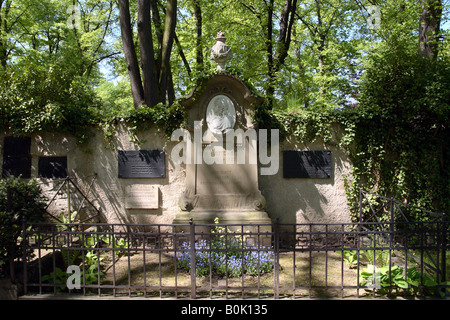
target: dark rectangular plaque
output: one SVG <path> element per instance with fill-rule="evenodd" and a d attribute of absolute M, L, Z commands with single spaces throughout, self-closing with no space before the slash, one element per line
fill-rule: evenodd
<path fill-rule="evenodd" d="M 38 173 L 39 177 L 44 178 L 56 179 L 63 178 L 67 178 L 67 157 L 40 157 L 38 165 Z"/>
<path fill-rule="evenodd" d="M 31 177 L 31 161 L 32 163 L 31 157 L 16 157 L 4 156 L 3 161 L 3 169 L 2 176 L 5 178 L 14 176 L 15 177 L 19 177 L 27 179 Z"/>
<path fill-rule="evenodd" d="M 4 142 L 4 155 L 13 156 L 29 156 L 30 154 L 31 142 L 31 138 L 29 137 L 5 137 Z"/>
<path fill-rule="evenodd" d="M 332 169 L 331 166 L 331 151 L 327 150 L 322 151 L 284 151 L 283 156 L 283 178 L 330 178 Z"/>
<path fill-rule="evenodd" d="M 160 150 L 131 150 L 129 151 L 118 151 L 118 174 L 119 178 L 165 178 L 165 153 Z"/>
<path fill-rule="evenodd" d="M 31 170 L 32 160 L 30 152 L 31 142 L 31 138 L 27 137 L 20 138 L 10 137 L 5 137 L 4 141 L 3 160 L 3 168 L 2 177 L 7 177 L 14 176 L 16 177 L 20 176 L 23 178 L 31 178 Z"/>

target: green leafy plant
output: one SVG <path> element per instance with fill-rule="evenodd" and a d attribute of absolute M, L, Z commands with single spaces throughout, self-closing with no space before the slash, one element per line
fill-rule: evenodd
<path fill-rule="evenodd" d="M 353 250 L 347 249 L 342 251 L 336 251 L 338 254 L 342 254 L 344 262 L 349 265 L 350 268 L 356 268 L 358 263 L 358 254 L 359 256 L 359 263 L 365 265 L 369 264 L 372 265 L 376 265 L 380 267 L 383 267 L 389 264 L 389 250 Z"/>
<path fill-rule="evenodd" d="M 95 248 L 99 243 L 96 236 L 86 236 L 79 250 L 75 248 L 65 249 L 62 250 L 62 255 L 66 269 L 69 265 L 76 265 L 80 267 L 81 272 L 83 275 L 83 283 L 87 285 L 97 283 L 98 279 L 102 279 L 104 275 L 102 262 L 104 258 L 100 256 L 93 250 L 85 250 L 91 248 Z M 51 273 L 42 277 L 42 280 L 49 283 L 59 285 L 63 284 L 65 285 L 69 275 L 59 267 L 56 267 L 54 272 Z M 57 291 L 61 291 L 65 287 L 58 286 Z"/>
<path fill-rule="evenodd" d="M 65 212 L 61 212 L 59 216 L 59 219 L 52 217 L 52 220 L 56 222 L 57 224 L 58 229 L 62 230 L 66 230 L 70 229 L 69 227 L 68 224 L 70 223 L 74 223 L 77 216 L 77 211 L 72 211 L 71 213 L 70 211 L 67 217 L 64 213 Z M 75 229 L 74 228 L 72 225 L 71 229 Z"/>
<path fill-rule="evenodd" d="M 358 251 L 356 250 L 345 250 L 343 251 L 335 251 L 339 254 L 343 254 L 343 256 L 344 262 L 348 264 L 350 268 L 354 268 L 357 266 L 358 262 Z"/>
<path fill-rule="evenodd" d="M 35 222 L 43 221 L 45 217 L 45 199 L 39 186 L 35 180 L 26 181 L 19 178 L 9 178 L 0 180 L 0 265 L 4 265 L 9 266 L 2 271 L 11 270 L 15 259 L 24 255 L 23 248 L 21 244 L 23 225 L 23 219 Z M 32 256 L 32 251 L 24 253 L 28 256 Z"/>
<path fill-rule="evenodd" d="M 425 294 L 435 295 L 437 292 L 441 297 L 445 297 L 445 291 L 438 288 L 437 285 L 449 285 L 450 282 L 443 282 L 439 283 L 425 273 L 422 274 L 414 267 L 407 268 L 406 276 L 402 267 L 395 265 L 391 266 L 377 267 L 369 264 L 365 269 L 360 272 L 360 276 L 362 280 L 360 284 L 362 286 L 368 286 L 369 290 L 375 290 L 381 294 L 386 294 L 389 292 L 389 288 L 393 288 L 397 291 L 401 290 L 406 293 L 415 295 L 419 292 L 421 287 L 425 292 Z"/>
<path fill-rule="evenodd" d="M 372 265 L 368 265 L 365 270 L 362 270 L 360 274 L 363 280 L 360 285 L 365 286 L 369 284 L 373 285 L 376 288 L 378 285 L 379 293 L 387 293 L 384 288 L 393 286 L 396 287 L 406 289 L 408 288 L 408 283 L 403 275 L 403 270 L 401 267 L 394 265 L 389 268 L 389 266 L 381 267 L 377 267 Z"/>
<path fill-rule="evenodd" d="M 388 265 L 389 263 L 389 250 L 361 250 L 361 254 L 363 254 L 368 263 L 372 265 L 376 265 L 380 267 L 384 267 Z"/>
<path fill-rule="evenodd" d="M 126 250 L 129 246 L 129 245 L 128 241 L 124 238 L 118 238 L 111 235 L 110 236 L 101 234 L 103 235 L 99 235 L 99 239 L 101 242 L 114 249 L 123 249 L 121 250 L 115 250 L 115 252 L 118 258 L 119 258 L 130 252 Z"/>
<path fill-rule="evenodd" d="M 449 59 L 435 60 L 428 59 L 413 51 L 409 51 L 402 43 L 394 41 L 390 46 L 380 48 L 378 54 L 370 55 L 366 62 L 366 71 L 360 82 L 359 104 L 354 110 L 355 114 L 350 121 L 355 125 L 351 128 L 353 145 L 348 150 L 353 165 L 352 178 L 347 184 L 348 197 L 353 217 L 356 221 L 359 214 L 358 206 L 359 190 L 363 185 L 365 190 L 401 201 L 418 207 L 437 212 L 447 212 L 449 208 L 448 185 L 449 178 L 448 161 L 448 132 L 445 128 L 449 120 L 449 90 L 444 89 L 450 86 Z M 412 211 L 408 213 L 408 220 L 423 221 L 427 218 L 425 214 Z M 390 211 L 382 210 L 379 219 L 389 218 Z M 374 209 L 378 210 L 381 206 L 373 204 Z M 367 212 L 363 212 L 363 218 L 368 217 Z"/>
<path fill-rule="evenodd" d="M 42 276 L 42 281 L 45 283 L 51 283 L 57 286 L 55 291 L 59 292 L 64 291 L 64 287 L 66 284 L 69 275 L 59 267 L 56 267 L 54 272 L 51 272 L 50 274 Z"/>

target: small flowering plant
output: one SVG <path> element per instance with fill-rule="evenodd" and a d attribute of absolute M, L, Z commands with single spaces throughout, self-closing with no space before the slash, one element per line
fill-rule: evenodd
<path fill-rule="evenodd" d="M 195 242 L 195 251 L 196 275 L 200 277 L 208 276 L 212 272 L 222 277 L 239 277 L 245 274 L 255 276 L 269 272 L 273 269 L 274 263 L 274 254 L 269 248 L 265 247 L 254 248 L 247 246 L 243 235 L 234 235 L 229 229 L 217 225 L 211 232 L 217 234 L 209 241 L 203 239 Z M 177 257 L 177 267 L 185 270 L 189 272 L 191 267 L 191 261 L 190 252 L 191 248 L 189 243 L 186 242 L 182 244 L 183 251 Z M 214 223 L 218 224 L 218 218 L 216 218 Z"/>

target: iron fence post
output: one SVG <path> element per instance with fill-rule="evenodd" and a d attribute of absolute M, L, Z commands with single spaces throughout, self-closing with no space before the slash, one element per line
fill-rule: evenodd
<path fill-rule="evenodd" d="M 27 294 L 27 244 L 26 225 L 26 218 L 25 214 L 22 218 L 22 222 L 23 242 L 22 241 L 23 248 L 23 278 L 24 294 Z"/>
<path fill-rule="evenodd" d="M 395 229 L 394 222 L 394 203 L 391 199 L 390 204 L 390 219 L 391 217 L 390 226 L 390 238 L 389 236 L 390 241 L 389 246 L 391 247 L 392 244 L 394 240 L 394 227 Z"/>
<path fill-rule="evenodd" d="M 195 226 L 193 222 L 193 219 L 191 218 L 189 223 L 190 225 L 190 267 L 191 289 L 191 299 L 196 299 L 196 263 L 195 242 Z"/>
<path fill-rule="evenodd" d="M 361 224 L 362 220 L 362 190 L 360 187 L 359 194 L 359 221 Z"/>
<path fill-rule="evenodd" d="M 279 234 L 279 218 L 276 218 L 276 219 L 273 225 L 274 235 L 274 254 L 275 258 L 274 265 L 274 297 L 275 299 L 279 299 L 279 248 L 280 250 L 279 241 L 280 243 Z"/>
<path fill-rule="evenodd" d="M 448 222 L 447 218 L 446 213 L 443 213 L 442 220 L 442 228 L 443 226 L 442 235 L 442 257 L 441 261 L 442 265 L 442 273 L 441 282 L 446 282 L 446 267 L 447 239 L 447 234 Z M 446 288 L 442 288 L 443 291 L 446 292 Z"/>
<path fill-rule="evenodd" d="M 7 246 L 7 251 L 8 261 L 9 265 L 10 279 L 12 283 L 15 283 L 15 274 L 14 261 L 14 257 L 16 253 L 15 247 L 16 243 L 13 242 L 9 239 Z M 12 210 L 13 199 L 12 198 L 12 192 L 13 190 L 9 184 L 7 184 L 6 189 L 7 193 L 6 206 L 7 213 L 13 215 Z"/>
<path fill-rule="evenodd" d="M 424 246 L 424 240 L 425 234 L 424 227 L 424 223 L 422 220 L 420 223 L 420 270 L 420 293 L 423 297 L 424 293 Z"/>
<path fill-rule="evenodd" d="M 69 183 L 70 179 L 68 176 L 66 179 L 66 189 L 67 195 L 68 219 L 68 223 L 71 223 L 71 207 L 70 190 L 70 185 Z"/>

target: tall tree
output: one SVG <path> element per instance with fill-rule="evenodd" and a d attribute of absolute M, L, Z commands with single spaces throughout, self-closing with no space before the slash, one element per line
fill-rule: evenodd
<path fill-rule="evenodd" d="M 202 27 L 202 12 L 200 0 L 193 0 L 193 8 L 195 20 L 196 38 L 196 66 L 199 71 L 203 68 L 203 61 L 202 40 L 202 32 L 203 34 Z"/>
<path fill-rule="evenodd" d="M 0 65 L 5 68 L 7 64 L 8 57 L 7 36 L 10 27 L 8 24 L 9 21 L 8 18 L 11 7 L 11 1 L 6 0 L 0 0 Z"/>
<path fill-rule="evenodd" d="M 297 8 L 297 0 L 285 0 L 281 13 L 278 27 L 274 29 L 274 15 L 276 15 L 275 9 L 276 5 L 274 0 L 264 1 L 263 5 L 254 4 L 247 1 L 241 0 L 240 4 L 253 14 L 259 22 L 261 32 L 264 36 L 264 40 L 266 49 L 267 70 L 266 94 L 268 101 L 268 108 L 271 109 L 273 107 L 277 73 L 281 70 L 286 58 L 287 58 L 291 42 L 291 37 L 294 23 L 296 19 L 295 16 Z M 275 30 L 278 31 L 278 39 L 274 42 Z"/>
<path fill-rule="evenodd" d="M 143 79 L 143 92 L 146 106 L 153 106 L 157 104 L 159 100 L 159 95 L 157 83 L 156 67 L 154 55 L 152 32 L 152 28 L 150 14 L 151 2 L 144 0 L 137 0 L 138 10 L 138 22 L 137 20 L 139 42 L 140 46 L 140 57 Z M 135 58 L 136 54 L 133 50 L 133 55 Z M 136 71 L 137 75 L 140 74 Z"/>
<path fill-rule="evenodd" d="M 317 107 L 332 108 L 341 103 L 345 96 L 349 94 L 348 89 L 350 80 L 353 76 L 352 64 L 354 63 L 357 42 L 351 36 L 351 30 L 358 28 L 354 14 L 355 6 L 353 0 L 308 0 L 301 3 L 296 15 L 300 22 L 295 31 L 296 57 L 300 75 L 303 74 L 303 81 L 307 81 L 304 76 L 310 79 L 302 98 L 304 106 L 310 106 L 310 101 Z"/>
<path fill-rule="evenodd" d="M 142 84 L 138 61 L 134 44 L 130 13 L 129 4 L 129 0 L 119 0 L 119 12 L 121 31 L 121 36 L 123 45 L 123 49 L 131 86 L 131 89 L 135 108 L 137 108 L 145 102 L 144 94 L 144 90 Z"/>
<path fill-rule="evenodd" d="M 224 31 L 233 55 L 230 67 L 252 82 L 257 90 L 266 95 L 269 105 L 275 108 L 286 103 L 286 97 L 297 99 L 296 106 L 335 108 L 347 104 L 353 104 L 357 98 L 358 83 L 366 58 L 380 46 L 398 43 L 417 51 L 417 28 L 420 16 L 419 3 L 403 0 L 390 0 L 383 2 L 368 0 L 217 0 L 213 2 L 198 0 L 178 0 L 179 9 L 176 19 L 176 32 L 173 36 L 176 46 L 168 61 L 163 59 L 163 37 L 166 26 L 165 20 L 171 17 L 164 2 L 164 9 L 161 1 L 149 0 L 150 4 L 153 50 L 159 96 L 158 101 L 171 101 L 176 93 L 181 95 L 192 86 L 196 76 L 205 71 L 211 71 L 216 68 L 207 56 L 209 48 L 213 45 L 218 31 Z M 373 20 L 382 24 L 370 29 L 368 19 L 375 14 L 368 9 L 374 4 L 379 8 L 381 16 Z M 138 58 L 146 54 L 142 45 L 137 45 L 136 39 L 141 39 L 138 33 L 134 39 Z M 167 76 L 167 89 L 161 88 L 161 72 Z M 143 58 L 137 64 L 141 66 L 143 88 L 147 80 L 144 76 Z M 167 61 L 164 70 L 162 61 Z M 138 24 L 137 33 L 141 30 Z M 157 95 L 154 89 L 152 95 Z"/>
<path fill-rule="evenodd" d="M 145 103 L 149 107 L 154 107 L 157 103 L 161 102 L 170 104 L 174 99 L 173 86 L 170 64 L 170 59 L 175 36 L 175 28 L 177 20 L 177 0 L 168 0 L 165 9 L 164 27 L 161 25 L 157 0 L 138 0 L 138 34 L 142 72 L 142 78 L 141 76 L 136 51 L 133 40 L 133 33 L 131 23 L 129 0 L 119 0 L 120 23 L 121 27 L 123 49 L 129 75 L 133 96 L 134 104 L 136 108 Z M 158 51 L 153 48 L 152 24 L 152 20 L 155 25 L 155 32 L 157 36 L 158 44 Z"/>
<path fill-rule="evenodd" d="M 428 57 L 432 59 L 436 59 L 438 55 L 439 47 L 440 26 L 441 22 L 442 14 L 443 9 L 442 0 L 421 0 L 422 10 L 420 18 L 419 31 L 419 52 L 423 55 Z"/>
<path fill-rule="evenodd" d="M 74 71 L 87 82 L 98 77 L 98 63 L 116 55 L 120 52 L 114 52 L 109 43 L 109 39 L 112 34 L 112 27 L 116 19 L 113 0 L 98 1 L 86 0 L 78 3 L 71 0 L 52 1 L 48 0 L 0 0 L 0 61 L 2 66 L 35 63 L 38 68 L 48 68 L 56 62 L 66 64 L 66 68 Z"/>
<path fill-rule="evenodd" d="M 269 109 L 273 108 L 273 98 L 275 91 L 275 81 L 276 75 L 280 70 L 285 61 L 288 54 L 291 42 L 291 37 L 297 8 L 297 0 L 286 0 L 284 5 L 279 24 L 279 36 L 276 45 L 276 50 L 272 57 L 268 57 L 268 69 L 269 85 L 267 89 L 267 94 L 269 102 Z M 272 28 L 268 29 L 268 40 L 270 40 Z M 273 12 L 269 12 L 268 21 L 272 18 Z M 269 11 L 273 10 L 273 0 L 270 6 L 269 4 Z"/>

